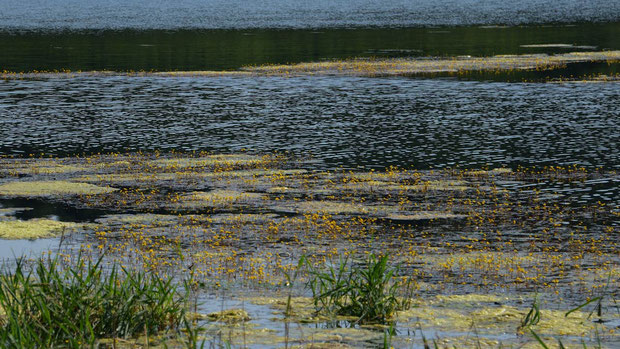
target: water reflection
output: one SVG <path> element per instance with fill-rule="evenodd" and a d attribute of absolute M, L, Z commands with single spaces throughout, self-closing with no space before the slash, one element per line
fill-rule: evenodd
<path fill-rule="evenodd" d="M 489 28 L 476 26 L 447 27 L 440 30 L 428 28 L 402 28 L 316 29 L 281 30 L 271 29 L 239 30 L 131 30 L 39 31 L 13 32 L 2 29 L 0 19 L 0 70 L 21 71 L 65 69 L 86 71 L 91 70 L 148 71 L 237 69 L 241 66 L 271 63 L 288 63 L 375 56 L 379 57 L 456 56 L 460 55 L 491 56 L 500 54 L 563 53 L 574 51 L 619 50 L 620 22 L 571 25 L 500 27 Z"/>

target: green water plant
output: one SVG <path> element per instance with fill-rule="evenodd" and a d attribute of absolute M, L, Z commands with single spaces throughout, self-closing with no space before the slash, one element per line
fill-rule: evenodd
<path fill-rule="evenodd" d="M 165 280 L 154 274 L 130 270 L 115 265 L 107 270 L 103 268 L 102 260 L 90 261 L 79 255 L 73 263 L 65 264 L 58 258 L 40 258 L 32 264 L 23 259 L 17 259 L 15 265 L 0 275 L 0 343 L 0 347 L 36 347 L 40 348 L 57 347 L 77 348 L 97 345 L 101 339 L 129 338 L 139 336 L 151 336 L 178 332 L 183 323 L 186 306 L 186 298 L 171 279 Z"/>
<path fill-rule="evenodd" d="M 389 323 L 396 311 L 408 309 L 411 304 L 411 290 L 410 283 L 398 281 L 399 268 L 388 265 L 388 255 L 378 256 L 371 254 L 363 265 L 355 266 L 350 264 L 348 258 L 341 258 L 336 266 L 331 266 L 325 270 L 317 270 L 310 266 L 310 277 L 308 284 L 312 292 L 314 303 L 317 310 L 340 316 L 357 317 L 356 323 Z"/>

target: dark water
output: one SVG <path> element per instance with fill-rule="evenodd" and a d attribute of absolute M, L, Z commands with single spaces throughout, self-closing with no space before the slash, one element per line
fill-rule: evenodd
<path fill-rule="evenodd" d="M 51 202 L 43 199 L 23 198 L 16 198 L 6 199 L 4 198 L 0 200 L 0 208 L 17 208 L 26 207 L 30 209 L 19 211 L 13 215 L 16 219 L 25 220 L 36 218 L 48 218 L 61 221 L 82 222 L 91 222 L 107 213 L 102 210 L 81 208 L 77 208 L 68 204 L 57 202 Z"/>
<path fill-rule="evenodd" d="M 289 63 L 374 56 L 383 57 L 455 56 L 460 55 L 489 56 L 501 54 L 560 53 L 575 51 L 608 50 L 620 50 L 620 22 L 587 24 L 543 26 L 523 26 L 499 28 L 472 27 L 413 28 L 311 29 L 279 30 L 273 29 L 245 30 L 104 30 L 89 30 L 64 32 L 44 31 L 14 33 L 0 30 L 0 69 L 18 72 L 38 70 L 114 70 L 121 71 L 156 70 L 160 71 L 181 70 L 217 70 L 236 69 L 242 66 L 271 63 Z M 532 44 L 566 44 L 574 46 L 563 48 L 545 48 L 521 47 Z"/>
<path fill-rule="evenodd" d="M 547 23 L 593 21 L 616 21 L 620 19 L 620 2 L 601 0 L 522 0 L 513 2 L 500 0 L 415 0 L 343 0 L 339 1 L 327 0 L 304 1 L 286 0 L 192 0 L 163 1 L 150 0 L 1 0 L 0 5 L 0 27 L 26 29 L 110 29 L 129 28 L 145 29 L 212 28 L 295 28 L 393 26 L 499 24 Z"/>
<path fill-rule="evenodd" d="M 381 167 L 396 165 L 423 168 L 460 165 L 466 167 L 559 164 L 580 164 L 590 167 L 620 168 L 620 83 L 531 84 L 466 81 L 443 79 L 317 77 L 295 78 L 254 78 L 88 77 L 0 81 L 0 153 L 16 155 L 41 152 L 58 155 L 104 151 L 171 150 L 206 150 L 232 152 L 246 149 L 257 152 L 288 151 L 298 155 L 312 154 L 327 167 Z"/>

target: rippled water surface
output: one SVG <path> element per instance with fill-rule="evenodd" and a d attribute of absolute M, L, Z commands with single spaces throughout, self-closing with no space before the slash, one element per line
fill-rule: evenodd
<path fill-rule="evenodd" d="M 202 1 L 198 0 L 158 1 L 134 0 L 130 1 L 112 0 L 103 1 L 89 0 L 29 0 L 21 1 L 1 0 L 0 5 L 0 27 L 33 29 L 138 28 L 303 28 L 311 27 L 447 25 L 488 24 L 508 24 L 619 20 L 620 3 L 616 1 L 594 0 L 589 1 L 567 0 L 523 0 L 516 2 L 493 0 L 478 1 L 470 0 L 450 0 L 446 1 L 424 0 L 416 1 L 394 0 L 332 1 L 324 0 L 312 1 L 274 0 L 265 1 L 217 0 Z"/>
<path fill-rule="evenodd" d="M 58 155 L 104 151 L 171 150 L 207 150 L 227 152 L 249 149 L 257 152 L 288 151 L 298 155 L 312 154 L 327 167 L 382 167 L 394 165 L 422 168 L 460 165 L 465 167 L 559 164 L 577 163 L 590 167 L 602 166 L 610 169 L 620 167 L 620 112 L 617 106 L 620 99 L 619 83 L 587 84 L 541 84 L 462 81 L 447 79 L 367 78 L 340 77 L 254 78 L 90 77 L 32 80 L 8 80 L 0 82 L 0 153 L 16 155 L 41 152 Z"/>

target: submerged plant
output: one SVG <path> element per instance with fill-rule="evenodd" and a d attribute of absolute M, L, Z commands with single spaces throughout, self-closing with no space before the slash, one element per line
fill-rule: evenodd
<path fill-rule="evenodd" d="M 334 315 L 358 317 L 357 323 L 388 323 L 396 311 L 410 308 L 410 290 L 409 283 L 402 284 L 396 279 L 400 268 L 388 266 L 388 255 L 377 257 L 371 253 L 365 265 L 359 266 L 350 266 L 347 259 L 340 259 L 337 267 L 330 267 L 324 271 L 315 270 L 311 268 L 309 284 L 312 291 L 314 302 L 318 311 L 326 311 Z M 400 298 L 404 292 L 404 298 Z"/>
<path fill-rule="evenodd" d="M 0 347 L 37 347 L 42 348 L 59 346 L 76 348 L 95 344 L 102 338 L 128 338 L 140 335 L 149 336 L 179 329 L 185 314 L 185 298 L 178 291 L 171 279 L 164 280 L 155 275 L 114 266 L 108 271 L 104 270 L 100 260 L 96 262 L 87 261 L 79 255 L 75 264 L 68 266 L 62 264 L 58 259 L 38 259 L 31 268 L 23 259 L 18 259 L 13 270 L 0 274 L 0 308 L 4 312 L 0 317 Z"/>

